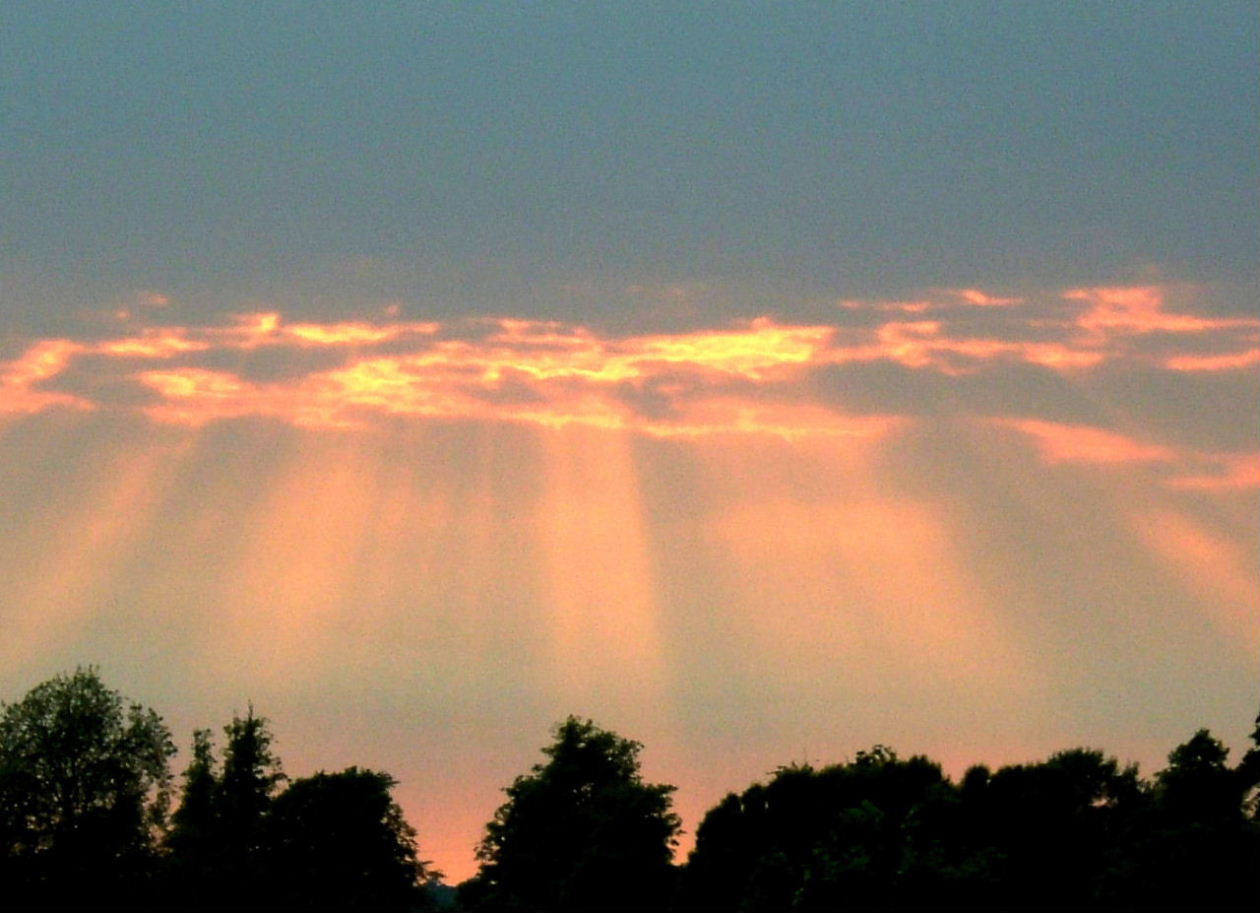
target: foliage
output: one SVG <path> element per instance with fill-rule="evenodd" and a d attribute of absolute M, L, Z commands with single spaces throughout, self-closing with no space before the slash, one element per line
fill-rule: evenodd
<path fill-rule="evenodd" d="M 112 896 L 135 884 L 151 870 L 156 840 L 165 824 L 170 782 L 168 762 L 175 750 L 162 719 L 151 709 L 125 702 L 120 694 L 105 687 L 94 668 L 79 668 L 71 675 L 60 675 L 33 688 L 19 703 L 3 705 L 0 722 L 0 858 L 12 891 L 19 884 L 32 896 L 51 902 L 77 902 L 81 891 L 91 890 L 95 896 Z"/>
<path fill-rule="evenodd" d="M 1141 807 L 1142 796 L 1135 767 L 1124 767 L 1098 750 L 1080 748 L 1057 753 L 1045 762 L 1004 767 L 982 782 L 973 782 L 964 797 L 963 812 L 971 830 L 971 851 L 987 858 L 986 873 L 993 897 L 1004 904 L 1020 904 L 1035 896 L 1038 902 L 1063 906 L 1102 894 L 1112 856 L 1124 842 Z"/>
<path fill-rule="evenodd" d="M 704 817 L 682 882 L 681 906 L 730 910 L 906 907 L 910 908 L 1172 906 L 1190 908 L 1248 906 L 1254 903 L 1260 857 L 1260 831 L 1251 809 L 1260 777 L 1260 757 L 1253 748 L 1236 768 L 1228 767 L 1226 748 L 1204 730 L 1169 754 L 1169 765 L 1150 782 L 1142 781 L 1135 766 L 1124 766 L 1097 750 L 1080 748 L 1056 753 L 1044 762 L 1006 766 L 994 772 L 980 765 L 969 769 L 958 785 L 943 777 L 938 766 L 922 757 L 903 761 L 880 745 L 849 763 L 817 770 L 806 766 L 781 767 L 767 784 L 754 784 L 741 794 L 730 794 Z"/>
<path fill-rule="evenodd" d="M 415 906 L 423 897 L 418 884 L 426 874 L 424 863 L 418 860 L 415 835 L 390 793 L 396 782 L 389 774 L 352 767 L 338 773 L 320 773 L 293 781 L 273 802 L 269 831 L 269 872 L 275 883 L 278 900 L 286 906 L 383 909 Z"/>
<path fill-rule="evenodd" d="M 172 816 L 172 826 L 167 844 L 181 853 L 196 852 L 215 839 L 216 793 L 218 786 L 210 730 L 198 729 L 193 733 L 192 760 L 184 772 L 180 803 Z"/>
<path fill-rule="evenodd" d="M 849 763 L 816 770 L 806 764 L 778 768 L 768 785 L 755 784 L 741 795 L 729 794 L 701 823 L 683 884 L 682 900 L 689 905 L 704 906 L 719 898 L 718 906 L 763 909 L 873 904 L 908 894 L 921 859 L 931 854 L 937 836 L 941 790 L 946 782 L 937 764 L 919 756 L 903 761 L 886 746 L 876 746 Z"/>
<path fill-rule="evenodd" d="M 222 773 L 218 781 L 215 802 L 223 838 L 231 852 L 247 855 L 257 852 L 263 839 L 265 819 L 275 790 L 285 779 L 279 759 L 272 749 L 273 736 L 267 719 L 256 716 L 252 704 L 244 718 L 237 716 L 225 727 L 226 745 Z"/>
<path fill-rule="evenodd" d="M 505 791 L 509 799 L 496 812 L 476 853 L 482 862 L 477 889 L 485 908 L 559 909 L 620 906 L 643 907 L 662 900 L 670 889 L 673 844 L 681 823 L 670 809 L 673 786 L 643 783 L 639 768 L 640 744 L 572 716 L 556 728 L 554 743 L 542 750 L 550 759 L 517 778 Z"/>
<path fill-rule="evenodd" d="M 0 904 L 11 907 L 137 907 L 536 910 L 691 908 L 734 911 L 865 908 L 961 908 L 1251 907 L 1260 876 L 1260 719 L 1252 735 L 1253 747 L 1232 767 L 1226 747 L 1204 729 L 1170 752 L 1167 766 L 1149 780 L 1096 749 L 1076 748 L 1034 763 L 972 768 L 955 784 L 927 757 L 903 758 L 880 744 L 842 764 L 819 768 L 793 764 L 719 802 L 701 821 L 695 848 L 681 873 L 670 864 L 680 821 L 671 809 L 673 787 L 642 781 L 638 743 L 572 716 L 558 726 L 541 762 L 513 781 L 477 849 L 481 871 L 454 892 L 418 859 L 416 835 L 390 794 L 396 782 L 386 773 L 354 767 L 287 781 L 267 721 L 250 710 L 226 725 L 221 762 L 208 730 L 195 730 L 176 810 L 169 817 L 171 740 L 159 716 L 106 688 L 93 668 L 39 684 L 16 704 L 0 704 Z"/>
<path fill-rule="evenodd" d="M 273 736 L 267 719 L 256 715 L 251 704 L 245 717 L 237 715 L 223 728 L 226 741 L 222 766 L 216 764 L 209 730 L 194 731 L 191 762 L 185 771 L 180 803 L 172 817 L 173 826 L 166 845 L 170 851 L 168 889 L 175 896 L 196 896 L 200 902 L 222 907 L 257 906 L 271 889 L 266 858 L 268 847 L 268 823 L 275 792 L 285 778 L 279 759 L 272 748 Z"/>
<path fill-rule="evenodd" d="M 218 803 L 219 783 L 210 729 L 198 729 L 193 732 L 192 758 L 184 773 L 179 803 L 171 818 L 172 825 L 165 842 L 170 853 L 167 875 L 168 886 L 179 893 L 205 898 L 216 896 L 221 889 L 222 849 Z"/>
<path fill-rule="evenodd" d="M 1128 852 L 1131 877 L 1121 895 L 1144 903 L 1190 907 L 1219 906 L 1253 907 L 1260 876 L 1260 822 L 1247 812 L 1258 778 L 1255 755 L 1249 751 L 1237 768 L 1228 767 L 1228 750 L 1206 730 L 1198 730 L 1192 738 L 1169 753 L 1168 766 L 1156 775 L 1146 814 Z"/>

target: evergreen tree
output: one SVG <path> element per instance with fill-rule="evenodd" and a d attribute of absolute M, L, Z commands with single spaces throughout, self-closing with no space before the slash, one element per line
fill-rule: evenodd
<path fill-rule="evenodd" d="M 167 838 L 172 874 L 178 892 L 189 896 L 204 896 L 206 892 L 215 889 L 221 844 L 217 800 L 219 786 L 210 729 L 197 729 L 193 733 L 192 758 L 184 773 L 180 801 L 172 817 L 172 827 Z"/>

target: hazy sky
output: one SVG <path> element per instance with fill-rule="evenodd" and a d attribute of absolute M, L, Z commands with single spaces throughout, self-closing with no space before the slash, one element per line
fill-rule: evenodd
<path fill-rule="evenodd" d="M 1240 748 L 1260 702 L 1260 3 L 738 3 L 362 4 L 254 3 L 0 3 L 0 694 L 7 701 L 54 673 L 96 662 L 109 683 L 162 712 L 185 745 L 194 726 L 220 726 L 250 701 L 272 720 L 291 774 L 357 764 L 390 770 L 425 854 L 456 880 L 472 873 L 471 849 L 511 778 L 538 759 L 550 725 L 575 712 L 644 742 L 648 776 L 673 783 L 688 832 L 712 803 L 789 760 L 837 761 L 878 741 L 962 767 L 1022 761 L 1085 743 L 1153 768 L 1200 725 Z"/>

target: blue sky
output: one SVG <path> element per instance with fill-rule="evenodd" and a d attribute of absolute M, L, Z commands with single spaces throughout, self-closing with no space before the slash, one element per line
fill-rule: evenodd
<path fill-rule="evenodd" d="M 600 308 L 599 302 L 556 302 L 560 286 L 577 282 L 721 282 L 792 300 L 813 295 L 891 293 L 933 285 L 1097 283 L 1161 272 L 1187 280 L 1254 280 L 1257 235 L 1257 27 L 1255 3 L 636 4 L 5 4 L 0 174 L 8 191 L 1 260 L 12 306 L 36 311 L 45 287 L 84 286 L 99 294 L 136 285 L 243 296 L 290 291 L 299 283 L 380 297 L 434 298 L 461 310 Z"/>

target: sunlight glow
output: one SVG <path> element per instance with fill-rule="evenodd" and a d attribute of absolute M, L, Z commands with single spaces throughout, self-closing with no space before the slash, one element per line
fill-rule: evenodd
<path fill-rule="evenodd" d="M 0 655 L 7 664 L 20 665 L 81 631 L 116 597 L 111 585 L 127 573 L 126 567 L 136 547 L 150 532 L 150 525 L 191 451 L 190 441 L 172 445 L 156 442 L 136 448 L 112 446 L 99 456 L 86 486 L 73 501 L 62 497 L 54 510 L 41 517 L 24 534 L 39 544 L 29 560 L 9 570 L 7 604 L 16 611 L 6 617 L 4 636 L 0 641 Z"/>
<path fill-rule="evenodd" d="M 864 681 L 893 666 L 912 681 L 944 679 L 963 689 L 1020 688 L 1036 680 L 1035 663 L 1003 629 L 992 601 L 954 552 L 949 522 L 927 503 L 889 496 L 876 481 L 877 452 L 870 441 L 812 441 L 789 447 L 780 443 L 776 471 L 771 475 L 752 468 L 766 463 L 745 448 L 720 448 L 715 442 L 702 445 L 709 484 L 724 507 L 711 530 L 735 577 L 732 588 L 751 615 L 744 621 L 768 668 L 790 688 L 805 686 L 814 675 L 837 675 Z M 805 489 L 785 483 L 790 479 L 814 479 Z"/>
<path fill-rule="evenodd" d="M 1209 528 L 1207 524 L 1180 512 L 1164 509 L 1151 514 L 1134 516 L 1134 532 L 1175 571 L 1186 589 L 1197 596 L 1226 636 L 1225 641 L 1234 645 L 1240 654 L 1250 659 L 1260 652 L 1260 627 L 1256 623 L 1256 606 L 1260 598 L 1260 574 L 1253 554 L 1237 541 Z"/>
<path fill-rule="evenodd" d="M 235 668 L 249 668 L 276 681 L 297 681 L 318 671 L 336 638 L 361 559 L 360 551 L 375 520 L 374 506 L 379 502 L 377 467 L 370 450 L 349 435 L 325 434 L 311 438 L 283 473 L 278 484 L 256 503 L 244 521 L 239 550 L 232 566 L 223 570 L 222 597 L 226 612 L 218 643 L 205 660 L 222 664 L 225 675 Z"/>
<path fill-rule="evenodd" d="M 551 638 L 553 687 L 564 703 L 582 705 L 597 695 L 600 700 L 627 709 L 637 706 L 662 706 L 662 659 L 653 569 L 631 438 L 625 434 L 573 429 L 544 435 L 546 485 L 538 519 L 538 532 L 544 549 Z"/>

